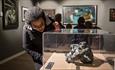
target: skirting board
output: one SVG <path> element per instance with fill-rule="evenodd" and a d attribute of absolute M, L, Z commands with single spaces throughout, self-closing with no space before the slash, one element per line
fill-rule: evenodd
<path fill-rule="evenodd" d="M 25 51 L 23 51 L 18 53 L 17 53 L 14 55 L 7 58 L 0 61 L 0 65 L 1 64 L 5 63 L 21 55 L 25 53 Z"/>

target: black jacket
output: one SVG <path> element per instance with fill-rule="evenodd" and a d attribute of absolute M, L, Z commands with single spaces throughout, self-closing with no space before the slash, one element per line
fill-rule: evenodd
<path fill-rule="evenodd" d="M 43 49 L 42 44 L 42 32 L 39 32 L 33 29 L 28 25 L 24 25 L 23 32 L 23 47 L 32 57 L 34 62 L 41 64 L 43 64 L 42 61 L 43 50 L 42 47 Z"/>
<path fill-rule="evenodd" d="M 24 34 L 25 38 L 25 46 L 26 48 L 37 52 L 41 54 L 42 54 L 42 33 L 35 30 L 30 30 L 26 29 L 25 32 L 25 36 Z"/>
<path fill-rule="evenodd" d="M 45 14 L 41 8 L 37 7 L 33 7 L 33 8 L 29 10 L 26 14 L 25 20 L 25 24 L 23 28 L 23 47 L 32 57 L 34 61 L 34 62 L 38 63 L 42 65 L 43 64 L 42 61 L 43 50 L 42 47 L 43 49 L 42 44 L 42 32 L 39 32 L 32 28 L 31 23 L 32 21 L 40 18 L 41 16 L 43 18 L 45 22 L 45 26 L 47 26 L 51 23 L 51 22 L 47 15 L 45 15 Z M 46 32 L 46 27 L 45 28 L 44 32 L 45 30 Z"/>

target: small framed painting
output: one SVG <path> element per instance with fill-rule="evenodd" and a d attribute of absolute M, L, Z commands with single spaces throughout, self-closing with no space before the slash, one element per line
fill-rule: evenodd
<path fill-rule="evenodd" d="M 28 10 L 28 8 L 22 6 L 22 20 L 24 23 L 25 19 L 25 15 Z"/>
<path fill-rule="evenodd" d="M 110 8 L 110 21 L 115 21 L 115 8 Z"/>
<path fill-rule="evenodd" d="M 43 10 L 45 13 L 46 14 L 51 17 L 54 17 L 55 15 L 55 9 L 43 9 Z"/>

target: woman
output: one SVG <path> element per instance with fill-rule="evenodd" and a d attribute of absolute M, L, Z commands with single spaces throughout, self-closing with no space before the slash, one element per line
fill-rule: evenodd
<path fill-rule="evenodd" d="M 60 32 L 62 28 L 63 29 L 66 28 L 62 25 L 61 20 L 61 14 L 59 13 L 55 15 L 53 26 L 55 28 L 53 28 L 55 32 Z"/>
<path fill-rule="evenodd" d="M 78 25 L 73 28 L 76 29 L 85 29 L 86 27 L 84 23 L 85 23 L 85 21 L 84 17 L 79 17 L 78 21 Z"/>
<path fill-rule="evenodd" d="M 42 46 L 42 34 L 45 30 L 46 32 L 46 27 L 50 22 L 50 20 L 48 20 L 48 19 L 45 15 L 42 9 L 38 7 L 34 7 L 26 13 L 26 19 L 25 23 L 26 23 L 23 28 L 23 47 L 33 59 L 33 60 L 35 63 L 35 69 L 38 70 L 40 69 L 43 64 L 42 59 L 43 52 L 42 49 L 43 51 Z M 49 22 L 49 23 L 46 24 L 46 22 Z"/>

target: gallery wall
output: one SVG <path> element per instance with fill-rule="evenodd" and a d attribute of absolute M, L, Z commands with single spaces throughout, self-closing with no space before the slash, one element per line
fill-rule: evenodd
<path fill-rule="evenodd" d="M 18 5 L 19 11 L 19 17 L 18 15 L 19 19 L 19 25 L 17 29 L 4 30 L 2 25 L 3 25 L 2 21 L 2 17 L 0 17 L 0 60 L 1 60 L 8 57 L 13 55 L 17 53 L 22 51 L 23 50 L 22 47 L 22 30 L 24 23 L 25 22 L 22 22 L 21 16 L 22 18 L 21 13 L 21 7 L 23 6 L 28 8 L 32 7 L 32 4 L 30 0 L 19 0 L 18 4 L 19 6 Z M 2 10 L 2 0 L 0 0 L 0 13 Z"/>
<path fill-rule="evenodd" d="M 56 13 L 62 13 L 62 9 L 63 5 L 97 5 L 98 7 L 97 14 L 98 12 L 97 16 L 97 20 L 98 26 L 102 28 L 102 29 L 110 32 L 114 32 L 115 34 L 115 22 L 110 22 L 109 19 L 109 9 L 111 8 L 115 8 L 115 0 L 43 0 L 45 1 L 40 1 L 42 2 L 38 3 L 38 7 L 39 6 L 44 9 L 55 9 L 56 11 Z M 32 4 L 30 0 L 19 0 L 19 27 L 17 29 L 7 30 L 3 30 L 2 25 L 3 24 L 2 21 L 2 17 L 0 17 L 0 60 L 1 60 L 8 57 L 13 55 L 19 52 L 23 51 L 22 46 L 22 30 L 24 23 L 23 21 L 22 23 L 21 8 L 23 6 L 29 8 L 33 7 L 32 6 Z M 0 13 L 2 10 L 2 0 L 0 0 Z"/>
<path fill-rule="evenodd" d="M 44 9 L 55 9 L 56 11 L 56 13 L 62 13 L 62 8 L 63 6 L 72 5 L 97 5 L 98 6 L 97 13 L 97 22 L 98 26 L 102 28 L 102 29 L 110 32 L 114 32 L 115 33 L 114 29 L 115 31 L 114 25 L 115 27 L 115 22 L 110 22 L 109 19 L 109 9 L 111 8 L 115 8 L 115 3 L 114 5 L 115 1 L 115 0 L 62 0 L 64 1 L 59 0 L 58 2 L 55 0 L 51 1 L 53 0 L 45 0 L 47 1 L 43 1 L 39 3 L 39 6 Z"/>
<path fill-rule="evenodd" d="M 103 18 L 103 23 L 102 21 L 103 24 L 102 25 L 104 30 L 111 31 L 109 32 L 114 32 L 115 34 L 115 21 L 113 22 L 112 23 L 109 19 L 110 15 L 109 11 L 110 13 L 110 8 L 114 8 L 115 10 L 115 0 L 105 0 L 103 1 L 104 5 L 104 8 L 103 15 L 104 13 Z M 100 17 L 101 17 L 101 16 L 100 15 Z"/>
<path fill-rule="evenodd" d="M 44 1 L 40 3 L 39 2 L 39 6 L 44 9 L 55 9 L 56 11 L 56 13 L 64 13 L 62 11 L 62 7 L 65 6 L 72 5 L 70 6 L 75 5 L 97 5 L 97 9 L 98 7 L 97 12 L 97 26 L 101 27 L 103 31 L 104 30 L 110 32 L 115 33 L 115 22 L 110 22 L 109 19 L 109 9 L 111 8 L 115 8 L 115 0 L 64 0 L 59 2 L 58 0 L 58 2 L 54 0 L 53 1 L 49 0 L 45 1 Z M 106 50 L 115 50 L 114 46 L 115 44 L 115 37 L 113 36 L 104 36 L 104 42 L 103 49 Z"/>

